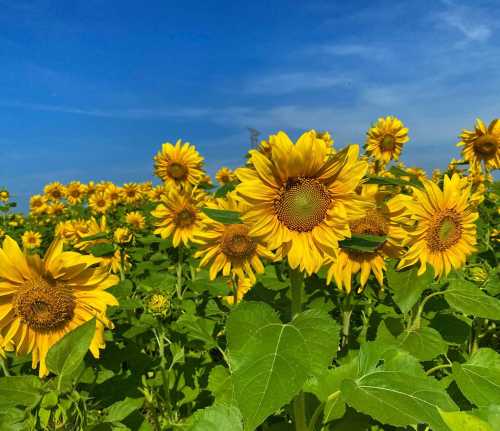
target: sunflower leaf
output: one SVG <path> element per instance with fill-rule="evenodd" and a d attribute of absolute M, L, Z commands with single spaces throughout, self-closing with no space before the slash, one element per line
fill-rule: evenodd
<path fill-rule="evenodd" d="M 214 220 L 224 224 L 241 224 L 242 222 L 239 212 L 233 211 L 210 208 L 206 207 L 201 209 L 208 217 Z"/>
<path fill-rule="evenodd" d="M 17 406 L 29 407 L 33 407 L 38 404 L 42 397 L 42 382 L 37 376 L 24 375 L 26 376 L 11 376 L 0 378 L 0 407 L 4 409 Z"/>
<path fill-rule="evenodd" d="M 347 238 L 339 242 L 340 248 L 345 248 L 363 252 L 372 252 L 378 248 L 386 240 L 386 236 L 367 235 L 353 234 L 351 238 Z"/>
<path fill-rule="evenodd" d="M 96 319 L 93 318 L 67 334 L 64 337 L 51 347 L 47 354 L 46 360 L 47 368 L 58 376 L 58 390 L 65 384 L 71 382 L 76 372 L 81 368 L 82 362 L 88 350 L 96 330 Z"/>

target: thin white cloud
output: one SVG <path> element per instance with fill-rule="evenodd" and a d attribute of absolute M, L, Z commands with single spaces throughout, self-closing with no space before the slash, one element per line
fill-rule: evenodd
<path fill-rule="evenodd" d="M 289 94 L 303 91 L 307 91 L 331 88 L 341 86 L 346 86 L 352 84 L 352 79 L 334 72 L 288 72 L 271 74 L 266 76 L 249 79 L 244 86 L 246 94 L 263 94 L 276 95 Z"/>

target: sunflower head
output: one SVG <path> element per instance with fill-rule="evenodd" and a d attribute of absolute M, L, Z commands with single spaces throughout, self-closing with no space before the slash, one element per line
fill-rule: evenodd
<path fill-rule="evenodd" d="M 80 203 L 83 199 L 85 195 L 86 191 L 86 186 L 78 181 L 73 181 L 67 185 L 66 190 L 66 197 L 69 203 L 74 205 Z"/>
<path fill-rule="evenodd" d="M 330 146 L 313 130 L 303 134 L 294 145 L 283 131 L 271 136 L 268 141 L 270 154 L 266 155 L 257 150 L 251 150 L 248 167 L 237 169 L 236 173 L 241 183 L 235 189 L 248 208 L 243 215 L 243 220 L 250 226 L 250 235 L 261 238 L 272 250 L 280 248 L 279 254 L 287 257 L 292 268 L 299 267 L 310 274 L 320 267 L 325 256 L 334 256 L 338 241 L 350 235 L 349 218 L 362 215 L 369 203 L 355 192 L 367 168 L 367 163 L 358 161 L 358 146 L 351 146 L 333 155 Z"/>
<path fill-rule="evenodd" d="M 434 269 L 436 277 L 448 274 L 452 268 L 458 269 L 464 265 L 468 255 L 475 251 L 476 237 L 476 227 L 474 223 L 478 216 L 471 199 L 470 186 L 465 186 L 464 181 L 457 173 L 450 178 L 445 174 L 442 189 L 432 181 L 423 180 L 424 190 L 413 188 L 413 198 L 405 202 L 407 214 L 414 222 L 413 228 L 408 234 L 408 241 L 410 248 L 399 264 L 399 269 L 420 261 L 419 274 L 424 273 L 428 262 Z"/>
<path fill-rule="evenodd" d="M 10 195 L 8 191 L 4 189 L 2 190 L 0 190 L 0 202 L 7 202 L 9 199 Z"/>
<path fill-rule="evenodd" d="M 233 171 L 227 167 L 221 167 L 216 174 L 216 179 L 221 185 L 225 185 L 235 180 L 237 178 L 236 177 Z"/>
<path fill-rule="evenodd" d="M 472 169 L 481 170 L 483 165 L 487 170 L 500 168 L 500 119 L 494 119 L 487 128 L 481 119 L 476 119 L 475 130 L 463 130 L 460 136 L 461 141 L 456 146 L 463 146 L 462 154 L 464 159 L 468 161 Z"/>
<path fill-rule="evenodd" d="M 104 191 L 97 191 L 88 199 L 89 206 L 94 213 L 100 214 L 104 214 L 110 209 L 112 204 L 108 197 Z"/>
<path fill-rule="evenodd" d="M 65 197 L 67 192 L 66 188 L 60 183 L 58 182 L 52 182 L 54 183 L 47 184 L 44 188 L 44 192 L 48 199 L 55 201 L 57 201 Z"/>
<path fill-rule="evenodd" d="M 45 196 L 39 195 L 34 195 L 30 197 L 30 212 L 34 215 L 38 215 L 42 214 L 46 211 L 47 207 L 47 199 Z"/>
<path fill-rule="evenodd" d="M 408 130 L 398 118 L 392 116 L 388 116 L 384 118 L 379 118 L 377 122 L 368 130 L 365 147 L 367 154 L 375 160 L 385 164 L 392 160 L 398 160 L 404 143 L 409 142 Z"/>
<path fill-rule="evenodd" d="M 155 174 L 166 183 L 170 185 L 174 185 L 182 187 L 189 186 L 194 186 L 198 184 L 203 175 L 202 167 L 203 159 L 196 150 L 195 147 L 187 143 L 182 144 L 182 140 L 178 140 L 176 144 L 164 143 L 160 152 L 154 157 L 155 165 Z"/>
<path fill-rule="evenodd" d="M 140 230 L 144 229 L 145 225 L 145 217 L 138 211 L 133 211 L 126 214 L 125 219 L 126 223 L 131 226 L 132 229 L 137 231 Z"/>
<path fill-rule="evenodd" d="M 32 249 L 40 247 L 42 238 L 41 234 L 39 232 L 35 232 L 30 230 L 24 232 L 22 236 L 22 240 L 23 246 L 26 249 Z"/>
<path fill-rule="evenodd" d="M 103 328 L 113 326 L 106 316 L 107 305 L 118 305 L 116 299 L 105 290 L 117 283 L 118 277 L 108 275 L 100 265 L 102 259 L 73 252 L 63 252 L 63 242 L 58 238 L 52 243 L 43 259 L 36 255 L 28 256 L 23 254 L 14 240 L 7 236 L 0 250 L 0 292 L 3 310 L 0 320 L 0 331 L 3 347 L 14 346 L 18 355 L 32 354 L 32 365 L 34 369 L 39 363 L 39 375 L 42 377 L 49 373 L 45 362 L 48 350 L 66 334 L 97 315 L 96 331 L 89 349 L 95 358 L 99 357 L 99 349 L 104 347 Z"/>

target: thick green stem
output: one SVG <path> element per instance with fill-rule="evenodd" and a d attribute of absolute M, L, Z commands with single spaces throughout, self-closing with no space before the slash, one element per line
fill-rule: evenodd
<path fill-rule="evenodd" d="M 342 336 L 341 347 L 344 348 L 348 346 L 350 334 L 350 327 L 352 312 L 353 308 L 351 303 L 352 295 L 350 292 L 345 297 L 342 302 L 342 316 L 341 314 L 342 322 Z"/>
<path fill-rule="evenodd" d="M 429 375 L 433 374 L 434 372 L 439 370 L 442 369 L 452 368 L 452 365 L 450 364 L 440 364 L 426 371 L 426 374 Z"/>
<path fill-rule="evenodd" d="M 302 311 L 302 298 L 303 280 L 304 280 L 303 273 L 298 268 L 290 270 L 291 292 L 291 308 L 292 318 Z M 305 395 L 302 391 L 293 399 L 293 411 L 296 431 L 307 431 L 308 429 L 306 422 Z"/>
<path fill-rule="evenodd" d="M 421 322 L 421 316 L 424 310 L 424 308 L 427 302 L 432 298 L 436 296 L 445 294 L 445 291 L 440 291 L 432 293 L 423 299 L 419 307 L 416 315 L 409 329 L 412 330 L 416 330 L 420 328 Z"/>

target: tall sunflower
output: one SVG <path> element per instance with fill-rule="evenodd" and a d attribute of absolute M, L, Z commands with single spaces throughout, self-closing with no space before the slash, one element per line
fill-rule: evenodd
<path fill-rule="evenodd" d="M 49 349 L 67 333 L 94 317 L 97 318 L 96 331 L 89 349 L 95 358 L 99 358 L 99 350 L 105 347 L 103 331 L 105 327 L 112 328 L 112 323 L 106 318 L 106 309 L 108 305 L 119 305 L 115 297 L 104 290 L 118 283 L 118 277 L 110 275 L 99 265 L 102 259 L 73 252 L 63 252 L 63 240 L 55 239 L 42 261 L 39 255 L 25 256 L 12 238 L 6 237 L 0 250 L 0 294 L 2 299 L 0 307 L 0 332 L 3 336 L 3 346 L 8 348 L 9 344 L 14 343 L 17 355 L 32 353 L 32 367 L 39 365 L 39 377 L 47 376 L 46 356 Z"/>
<path fill-rule="evenodd" d="M 476 119 L 475 130 L 463 130 L 460 136 L 461 141 L 456 146 L 463 146 L 462 154 L 465 160 L 469 161 L 470 166 L 475 170 L 481 170 L 483 164 L 487 170 L 500 168 L 500 119 L 497 118 L 492 121 L 487 128 L 481 119 Z"/>
<path fill-rule="evenodd" d="M 30 197 L 30 212 L 34 215 L 38 215 L 42 214 L 46 211 L 47 207 L 47 199 L 45 196 L 39 195 L 34 195 Z"/>
<path fill-rule="evenodd" d="M 124 201 L 129 204 L 134 204 L 138 202 L 142 199 L 142 194 L 141 187 L 136 183 L 125 183 L 122 187 L 122 193 Z"/>
<path fill-rule="evenodd" d="M 285 133 L 281 132 L 269 138 L 271 153 L 269 157 L 257 150 L 251 150 L 248 167 L 240 168 L 235 172 L 241 182 L 235 189 L 249 207 L 242 218 L 250 227 L 250 235 L 261 238 L 271 250 L 279 249 L 279 255 L 288 257 L 291 268 L 299 268 L 310 274 L 318 270 L 325 256 L 334 256 L 339 240 L 350 236 L 348 221 L 354 217 L 361 217 L 368 203 L 354 192 L 367 168 L 367 163 L 358 161 L 358 146 L 353 145 L 334 155 L 330 155 L 330 149 L 323 140 L 316 139 L 316 132 L 310 131 L 303 134 L 294 145 Z"/>
<path fill-rule="evenodd" d="M 398 196 L 406 208 L 407 214 L 415 223 L 413 227 L 408 233 L 407 245 L 411 246 L 399 263 L 398 268 L 403 268 L 420 261 L 419 275 L 425 272 L 428 263 L 434 268 L 436 278 L 449 273 L 452 268 L 458 269 L 464 265 L 468 255 L 475 251 L 476 237 L 476 226 L 474 222 L 478 217 L 470 199 L 470 187 L 464 187 L 464 183 L 458 174 L 454 174 L 451 178 L 445 175 L 442 191 L 434 182 L 427 180 L 422 180 L 424 189 L 413 188 L 413 198 Z"/>
<path fill-rule="evenodd" d="M 164 181 L 167 185 L 176 185 L 181 187 L 190 186 L 194 186 L 199 183 L 204 174 L 202 170 L 203 159 L 197 151 L 195 147 L 188 143 L 184 143 L 179 139 L 174 146 L 170 143 L 164 143 L 160 152 L 154 157 L 155 165 L 155 174 Z"/>
<path fill-rule="evenodd" d="M 353 275 L 360 273 L 360 292 L 364 287 L 368 280 L 370 273 L 373 273 L 379 284 L 382 288 L 386 267 L 385 258 L 399 258 L 403 251 L 404 230 L 403 223 L 405 219 L 403 206 L 394 198 L 384 202 L 384 193 L 381 193 L 376 185 L 363 186 L 361 194 L 374 203 L 375 207 L 367 210 L 364 216 L 349 223 L 352 233 L 365 235 L 386 236 L 386 240 L 375 250 L 371 252 L 365 252 L 341 247 L 338 252 L 338 256 L 334 259 L 327 273 L 327 280 L 328 284 L 334 279 L 339 289 L 344 289 L 348 294 L 351 290 Z"/>
<path fill-rule="evenodd" d="M 21 238 L 22 239 L 23 247 L 26 249 L 32 249 L 40 247 L 42 240 L 42 236 L 39 232 L 31 231 L 33 230 L 28 230 L 23 233 L 23 234 Z"/>
<path fill-rule="evenodd" d="M 248 226 L 244 224 L 224 224 L 207 217 L 204 227 L 196 232 L 194 241 L 200 248 L 195 254 L 195 258 L 201 258 L 200 266 L 210 265 L 209 277 L 212 281 L 220 271 L 225 276 L 232 274 L 237 275 L 238 279 L 248 278 L 251 282 L 255 283 L 255 273 L 261 273 L 265 270 L 260 258 L 274 259 L 274 256 L 260 239 L 250 236 Z M 237 201 L 234 193 L 228 193 L 225 198 L 217 198 L 212 202 L 207 203 L 207 207 L 212 208 L 240 212 L 244 212 L 245 204 Z"/>
<path fill-rule="evenodd" d="M 398 118 L 391 116 L 384 118 L 379 118 L 377 122 L 368 130 L 365 147 L 367 154 L 371 156 L 376 160 L 385 164 L 392 160 L 398 160 L 404 143 L 409 142 L 408 130 Z"/>
<path fill-rule="evenodd" d="M 88 204 L 92 211 L 99 214 L 104 214 L 111 208 L 112 204 L 108 197 L 104 191 L 97 191 L 91 195 L 88 201 Z"/>
<path fill-rule="evenodd" d="M 217 172 L 215 176 L 216 179 L 219 184 L 224 185 L 228 184 L 236 179 L 236 177 L 233 171 L 229 168 L 224 166 L 220 168 Z"/>
<path fill-rule="evenodd" d="M 172 243 L 174 247 L 178 247 L 182 242 L 185 246 L 194 239 L 194 234 L 202 228 L 204 216 L 200 209 L 206 198 L 205 194 L 199 190 L 180 190 L 176 188 L 172 188 L 167 195 L 162 197 L 162 201 L 151 213 L 157 220 L 155 224 L 156 226 L 154 233 L 159 235 L 164 239 L 172 237 Z"/>
<path fill-rule="evenodd" d="M 86 191 L 86 186 L 78 181 L 73 181 L 67 185 L 66 190 L 66 196 L 69 203 L 73 205 L 80 203 L 83 199 L 85 195 Z"/>

